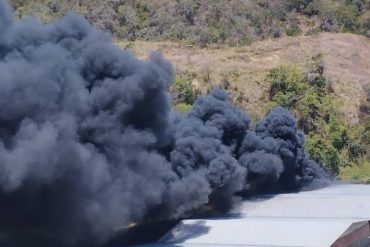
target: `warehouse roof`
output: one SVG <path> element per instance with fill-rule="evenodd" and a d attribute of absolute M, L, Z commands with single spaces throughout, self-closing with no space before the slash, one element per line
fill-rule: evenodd
<path fill-rule="evenodd" d="M 272 196 L 265 196 L 246 201 L 233 210 L 233 216 L 222 218 L 184 220 L 165 235 L 156 243 L 148 246 L 273 246 L 346 246 L 357 241 L 357 246 L 370 246 L 368 241 L 370 213 L 370 185 L 335 185 L 319 190 L 289 194 L 283 194 Z"/>

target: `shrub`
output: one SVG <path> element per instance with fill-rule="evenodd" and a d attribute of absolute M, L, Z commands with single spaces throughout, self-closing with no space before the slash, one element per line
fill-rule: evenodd
<path fill-rule="evenodd" d="M 307 151 L 312 159 L 321 164 L 325 166 L 333 175 L 337 175 L 339 172 L 339 167 L 341 166 L 342 162 L 339 151 L 332 145 L 330 141 L 323 139 L 321 135 L 317 134 L 312 134 L 307 137 L 305 144 Z"/>
<path fill-rule="evenodd" d="M 308 16 L 318 15 L 322 10 L 321 1 L 313 1 L 307 5 L 304 11 Z"/>
<path fill-rule="evenodd" d="M 173 101 L 175 105 L 180 104 L 192 105 L 198 97 L 200 94 L 199 90 L 195 89 L 192 85 L 192 77 L 186 74 L 185 75 L 181 75 L 176 78 L 175 83 L 172 87 L 171 90 L 171 94 Z"/>
<path fill-rule="evenodd" d="M 358 10 L 357 9 L 354 5 L 341 5 L 336 9 L 335 14 L 335 16 L 337 19 L 339 23 L 341 23 L 344 29 L 344 31 L 355 31 L 357 28 L 357 18 L 359 14 Z"/>
<path fill-rule="evenodd" d="M 369 11 L 367 12 L 366 12 L 360 16 L 359 15 L 358 22 L 359 28 L 359 32 L 367 36 L 368 37 L 370 37 L 370 11 Z"/>
<path fill-rule="evenodd" d="M 299 26 L 294 26 L 296 27 L 291 27 L 286 30 L 286 34 L 289 36 L 297 36 L 301 34 L 301 28 L 300 30 Z"/>
<path fill-rule="evenodd" d="M 296 96 L 300 94 L 300 92 L 306 88 L 307 86 L 304 80 L 305 74 L 301 71 L 300 71 L 298 67 L 294 65 L 283 65 L 276 68 L 271 69 L 267 75 L 267 80 L 270 84 L 270 100 L 275 101 L 280 105 L 286 107 L 291 107 L 295 102 Z"/>

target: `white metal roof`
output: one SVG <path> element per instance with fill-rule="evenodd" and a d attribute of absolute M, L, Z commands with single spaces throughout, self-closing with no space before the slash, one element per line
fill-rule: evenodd
<path fill-rule="evenodd" d="M 355 222 L 370 221 L 370 185 L 336 185 L 314 191 L 261 197 L 255 200 L 244 202 L 232 211 L 238 216 L 228 218 L 184 220 L 168 233 L 157 243 L 149 246 L 193 246 L 197 247 L 210 246 L 302 246 L 309 247 L 330 246 Z"/>
<path fill-rule="evenodd" d="M 247 201 L 241 204 L 242 205 L 234 211 L 242 213 L 242 217 L 284 218 L 311 218 L 328 219 L 332 218 L 337 219 L 366 220 L 370 220 L 370 185 L 337 185 L 314 191 L 302 192 L 295 194 L 281 194 L 271 198 L 267 197 L 258 199 L 253 201 Z"/>

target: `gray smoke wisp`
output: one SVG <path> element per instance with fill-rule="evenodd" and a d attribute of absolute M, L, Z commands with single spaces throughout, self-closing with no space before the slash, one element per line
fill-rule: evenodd
<path fill-rule="evenodd" d="M 223 209 L 228 208 L 239 197 L 249 193 L 291 191 L 327 182 L 325 172 L 304 152 L 304 136 L 297 128 L 295 119 L 287 110 L 280 108 L 274 109 L 252 129 L 249 116 L 231 104 L 225 91 L 213 89 L 208 96 L 199 97 L 189 114 L 183 115 L 171 111 L 168 89 L 174 77 L 174 70 L 171 64 L 158 54 L 152 54 L 148 61 L 140 61 L 131 54 L 114 46 L 108 35 L 94 29 L 81 16 L 70 14 L 49 24 L 43 24 L 31 17 L 17 21 L 13 20 L 12 11 L 5 0 L 0 0 L 0 208 L 1 225 L 19 230 L 37 229 L 50 238 L 58 239 L 64 244 L 74 244 L 89 241 L 94 243 L 106 241 L 117 230 L 129 224 L 158 219 L 168 219 L 187 216 L 206 206 Z"/>

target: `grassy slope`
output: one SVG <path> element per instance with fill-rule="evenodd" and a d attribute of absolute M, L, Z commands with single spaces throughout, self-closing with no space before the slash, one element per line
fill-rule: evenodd
<path fill-rule="evenodd" d="M 265 114 L 269 93 L 269 86 L 265 79 L 268 70 L 282 64 L 293 63 L 299 65 L 302 69 L 306 69 L 311 57 L 320 53 L 324 55 L 326 75 L 330 82 L 334 91 L 341 103 L 338 107 L 349 122 L 357 123 L 359 119 L 361 102 L 366 101 L 367 96 L 364 88 L 370 84 L 370 40 L 362 36 L 343 33 L 339 34 L 324 33 L 314 36 L 285 37 L 278 39 L 257 42 L 249 46 L 239 47 L 216 46 L 206 49 L 190 46 L 185 43 L 165 42 L 146 42 L 138 41 L 133 43 L 117 42 L 121 47 L 129 49 L 143 60 L 153 51 L 159 51 L 175 65 L 178 74 L 187 73 L 193 75 L 193 85 L 204 91 L 213 86 L 219 85 L 226 78 L 231 84 L 228 90 L 234 101 L 256 119 L 260 118 Z M 339 176 L 345 180 L 351 180 L 355 182 L 370 183 L 369 161 L 365 160 L 357 166 L 349 167 L 342 167 Z"/>
<path fill-rule="evenodd" d="M 358 166 L 346 167 L 342 168 L 340 172 L 340 176 L 343 180 L 347 180 L 358 183 L 363 183 L 370 184 L 370 161 L 365 161 Z"/>
<path fill-rule="evenodd" d="M 323 33 L 315 36 L 286 37 L 278 39 L 256 42 L 249 46 L 239 47 L 224 47 L 216 46 L 206 49 L 189 46 L 185 44 L 169 42 L 146 42 L 138 41 L 134 43 L 118 42 L 121 47 L 129 47 L 137 56 L 144 58 L 152 51 L 159 51 L 175 64 L 178 75 L 185 72 L 194 74 L 193 85 L 203 90 L 212 86 L 219 85 L 223 79 L 227 78 L 231 85 L 230 91 L 235 102 L 254 116 L 258 118 L 264 115 L 265 108 L 264 106 L 268 99 L 268 85 L 264 80 L 267 70 L 281 64 L 296 63 L 304 69 L 312 56 L 321 53 L 325 56 L 326 76 L 330 81 L 336 95 L 340 98 L 342 103 L 340 107 L 345 117 L 351 122 L 358 122 L 360 101 L 366 100 L 365 85 L 370 83 L 370 40 L 362 36 L 343 33 L 338 34 L 330 33 Z"/>

